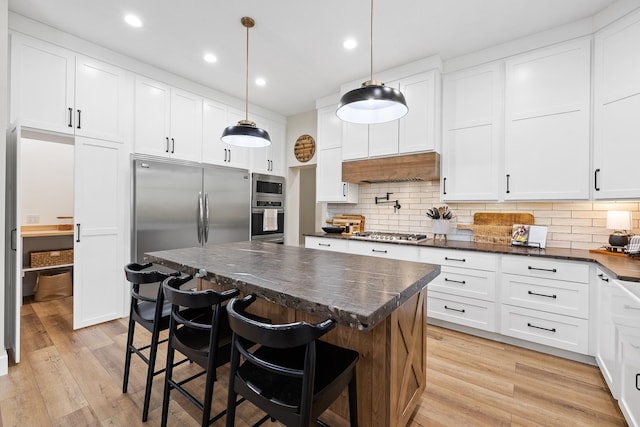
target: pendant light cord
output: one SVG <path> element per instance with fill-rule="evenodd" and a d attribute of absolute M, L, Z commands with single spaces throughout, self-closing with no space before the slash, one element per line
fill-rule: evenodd
<path fill-rule="evenodd" d="M 370 11 L 370 80 L 373 81 L 373 5 L 374 1 L 372 0 L 371 0 Z"/>
<path fill-rule="evenodd" d="M 249 56 L 249 26 L 246 26 L 246 59 L 245 82 L 245 120 L 248 121 L 248 104 L 249 106 L 248 97 L 249 88 L 248 81 Z"/>

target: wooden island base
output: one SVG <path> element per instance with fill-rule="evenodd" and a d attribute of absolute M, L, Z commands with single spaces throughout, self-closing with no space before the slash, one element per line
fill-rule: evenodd
<path fill-rule="evenodd" d="M 426 289 L 423 289 L 391 313 L 386 319 L 371 330 L 363 331 L 338 324 L 336 328 L 322 338 L 326 341 L 359 351 L 360 357 L 357 368 L 359 424 L 363 426 L 406 426 L 426 386 Z M 287 323 L 302 320 L 317 322 L 323 320 L 307 313 L 291 309 L 259 298 L 252 306 L 252 311 L 256 314 L 267 317 L 278 323 Z M 330 409 L 348 421 L 348 402 L 346 389 L 339 400 Z M 209 282 L 203 282 L 202 287 L 218 288 Z"/>

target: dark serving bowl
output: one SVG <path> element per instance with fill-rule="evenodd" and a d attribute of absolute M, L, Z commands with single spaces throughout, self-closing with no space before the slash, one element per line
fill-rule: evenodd
<path fill-rule="evenodd" d="M 341 233 L 344 231 L 344 227 L 325 226 L 321 229 L 327 233 Z"/>

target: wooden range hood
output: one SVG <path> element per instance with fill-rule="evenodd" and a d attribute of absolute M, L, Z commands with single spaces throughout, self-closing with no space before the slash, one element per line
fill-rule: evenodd
<path fill-rule="evenodd" d="M 433 152 L 431 153 L 424 153 L 380 158 L 343 162 L 342 165 L 342 181 L 354 183 L 373 183 L 394 182 L 417 181 L 430 181 L 439 180 L 440 176 L 440 157 L 438 153 Z"/>

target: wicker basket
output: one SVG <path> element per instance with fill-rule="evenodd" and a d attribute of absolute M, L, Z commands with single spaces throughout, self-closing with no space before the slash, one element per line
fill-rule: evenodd
<path fill-rule="evenodd" d="M 32 268 L 41 267 L 53 266 L 57 265 L 72 264 L 74 256 L 73 249 L 66 249 L 62 250 L 49 251 L 37 252 L 30 252 L 30 264 Z"/>

